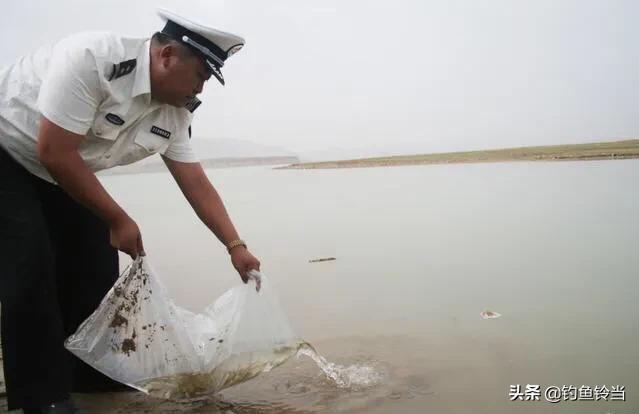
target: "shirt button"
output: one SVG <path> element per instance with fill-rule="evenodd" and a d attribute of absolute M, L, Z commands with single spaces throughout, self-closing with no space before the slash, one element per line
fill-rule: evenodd
<path fill-rule="evenodd" d="M 98 136 L 102 135 L 102 131 L 101 129 L 97 129 L 95 132 L 96 135 Z"/>

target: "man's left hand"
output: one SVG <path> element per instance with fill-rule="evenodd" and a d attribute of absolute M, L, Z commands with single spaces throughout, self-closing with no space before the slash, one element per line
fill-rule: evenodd
<path fill-rule="evenodd" d="M 259 271 L 260 269 L 260 264 L 259 260 L 250 253 L 246 247 L 242 246 L 237 246 L 231 250 L 231 260 L 234 267 L 240 275 L 243 282 L 246 283 L 248 282 L 248 272 L 253 269 Z"/>

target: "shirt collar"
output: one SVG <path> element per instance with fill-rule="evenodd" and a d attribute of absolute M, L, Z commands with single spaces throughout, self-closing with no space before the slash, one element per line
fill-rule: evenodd
<path fill-rule="evenodd" d="M 144 44 L 143 44 L 137 57 L 137 69 L 135 75 L 134 83 L 131 92 L 133 97 L 145 94 L 147 94 L 147 101 L 151 103 L 151 92 L 150 69 L 150 39 L 147 39 Z"/>

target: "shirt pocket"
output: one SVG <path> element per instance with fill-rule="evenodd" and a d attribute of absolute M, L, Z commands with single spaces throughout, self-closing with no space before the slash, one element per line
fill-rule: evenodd
<path fill-rule="evenodd" d="M 106 140 L 115 141 L 118 137 L 122 129 L 125 127 L 124 122 L 120 116 L 109 112 L 101 112 L 95 120 L 91 129 L 92 134 L 97 138 L 106 139 Z"/>
<path fill-rule="evenodd" d="M 135 138 L 135 143 L 141 150 L 145 151 L 149 154 L 159 153 L 163 153 L 168 147 L 170 142 L 169 139 L 155 134 L 149 131 L 138 131 Z"/>

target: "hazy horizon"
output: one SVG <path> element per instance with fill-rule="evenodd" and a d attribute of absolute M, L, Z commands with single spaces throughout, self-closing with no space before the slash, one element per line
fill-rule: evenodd
<path fill-rule="evenodd" d="M 348 2 L 276 0 L 266 3 L 253 0 L 188 2 L 188 7 L 176 0 L 88 3 L 77 0 L 63 0 L 52 7 L 33 0 L 5 4 L 0 35 L 11 42 L 3 42 L 0 68 L 42 44 L 81 30 L 108 30 L 124 35 L 145 37 L 163 26 L 154 9 L 159 5 L 182 12 L 187 11 L 218 28 L 241 34 L 248 40 L 245 48 L 229 60 L 223 70 L 228 84 L 224 88 L 212 81 L 207 84 L 193 126 L 194 137 L 234 138 L 302 153 L 341 149 L 350 153 L 420 153 L 621 140 L 639 137 L 639 89 L 639 52 L 634 45 L 639 29 L 634 23 L 639 5 L 629 1 L 541 1 L 528 3 L 499 1 L 426 2 L 407 0 L 400 3 L 354 0 Z"/>

